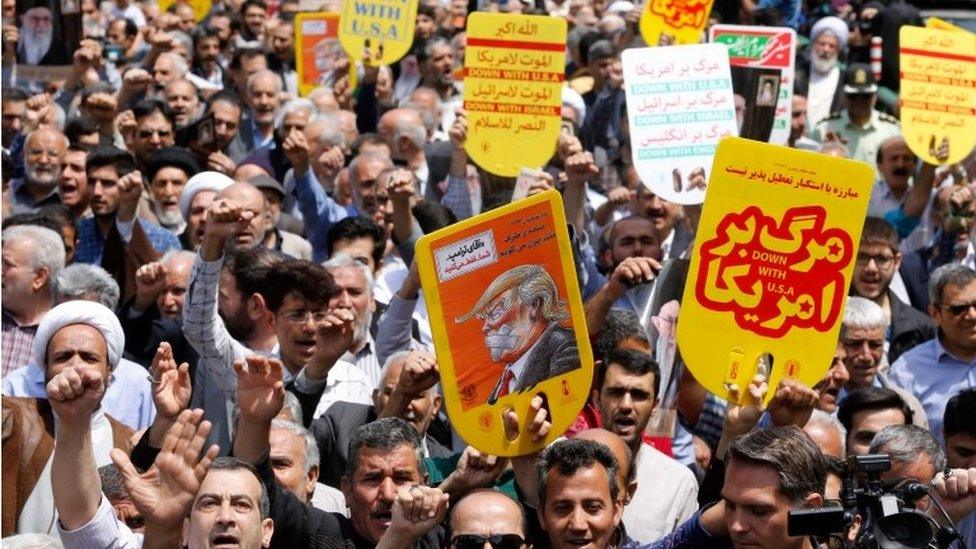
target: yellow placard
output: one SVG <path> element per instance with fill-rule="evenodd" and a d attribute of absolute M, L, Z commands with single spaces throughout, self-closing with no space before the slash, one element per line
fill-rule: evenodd
<path fill-rule="evenodd" d="M 539 450 L 571 426 L 588 397 L 594 369 L 572 251 L 560 194 L 552 189 L 488 212 L 421 238 L 416 244 L 416 255 L 440 369 L 441 386 L 453 427 L 467 442 L 479 450 L 496 456 L 516 456 Z M 546 440 L 536 445 L 526 431 L 530 402 L 538 393 L 545 396 L 553 426 Z M 506 437 L 502 414 L 513 408 L 519 416 L 520 436 L 512 441 Z"/>
<path fill-rule="evenodd" d="M 718 144 L 703 208 L 677 326 L 678 347 L 685 362 L 705 389 L 729 400 L 728 384 L 737 384 L 742 392 L 762 365 L 761 356 L 771 354 L 772 366 L 766 377 L 773 388 L 784 376 L 814 386 L 829 368 L 836 345 L 844 307 L 874 177 L 873 169 L 864 163 L 730 136 Z"/>
<path fill-rule="evenodd" d="M 949 157 L 945 162 L 954 163 L 966 157 L 976 145 L 976 34 L 965 32 L 947 32 L 943 29 L 903 26 L 900 30 L 900 112 L 902 131 L 911 150 L 928 163 L 937 165 L 943 163 L 934 156 L 944 140 L 949 140 Z"/>
<path fill-rule="evenodd" d="M 928 17 L 925 22 L 926 27 L 931 28 L 951 31 L 964 32 L 970 32 L 965 29 L 937 17 Z"/>
<path fill-rule="evenodd" d="M 522 167 L 540 168 L 553 156 L 561 125 L 561 97 L 565 68 L 566 21 L 562 18 L 477 12 L 468 17 L 464 72 L 464 105 L 468 115 L 468 130 L 465 148 L 475 163 L 489 172 L 506 177 L 516 177 Z"/>
<path fill-rule="evenodd" d="M 295 34 L 296 69 L 298 78 L 300 95 L 306 96 L 316 87 L 329 84 L 334 78 L 335 65 L 342 53 L 338 38 L 339 15 L 331 12 L 297 13 L 294 24 Z"/>
<path fill-rule="evenodd" d="M 342 46 L 351 59 L 377 65 L 392 64 L 408 53 L 413 43 L 418 0 L 345 0 L 343 4 L 339 37 Z"/>
<path fill-rule="evenodd" d="M 700 42 L 714 0 L 648 0 L 639 22 L 640 31 L 646 43 L 650 46 L 662 46 L 688 44 L 696 44 Z"/>
<path fill-rule="evenodd" d="M 184 0 L 184 2 L 190 5 L 194 12 L 194 17 L 197 22 L 203 21 L 211 11 L 213 2 L 210 0 Z M 158 0 L 157 4 L 160 12 L 166 12 L 172 5 L 176 3 L 176 0 Z"/>

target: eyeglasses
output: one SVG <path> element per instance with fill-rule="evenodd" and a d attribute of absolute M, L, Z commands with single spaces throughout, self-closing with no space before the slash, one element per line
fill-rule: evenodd
<path fill-rule="evenodd" d="M 487 541 L 493 549 L 519 549 L 525 544 L 525 540 L 517 534 L 499 534 L 488 537 L 472 534 L 464 534 L 453 537 L 451 541 L 452 548 L 461 549 L 482 549 Z"/>
<path fill-rule="evenodd" d="M 310 315 L 312 320 L 317 323 L 325 320 L 327 313 L 326 311 L 318 311 L 297 310 L 280 313 L 283 318 L 290 323 L 297 325 L 306 323 Z"/>
<path fill-rule="evenodd" d="M 881 350 L 884 346 L 884 340 L 860 339 L 850 339 L 842 338 L 841 341 L 846 348 L 859 349 L 863 347 L 865 342 L 872 351 Z"/>
<path fill-rule="evenodd" d="M 976 307 L 976 302 L 969 302 L 971 303 L 951 305 L 941 306 L 940 308 L 948 311 L 955 316 L 960 316 L 966 313 L 971 309 Z"/>
<path fill-rule="evenodd" d="M 886 269 L 894 263 L 896 256 L 892 255 L 872 255 L 859 253 L 856 257 L 856 263 L 860 266 L 865 266 L 873 260 L 877 266 L 882 269 Z"/>

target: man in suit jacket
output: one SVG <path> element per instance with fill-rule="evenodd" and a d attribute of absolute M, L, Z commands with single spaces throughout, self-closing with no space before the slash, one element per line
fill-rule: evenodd
<path fill-rule="evenodd" d="M 451 451 L 440 444 L 428 434 L 428 428 L 440 409 L 441 397 L 434 387 L 437 381 L 436 359 L 428 353 L 404 351 L 390 356 L 383 368 L 380 386 L 373 392 L 373 406 L 348 402 L 336 402 L 320 417 L 311 422 L 309 427 L 320 449 L 320 482 L 338 488 L 341 478 L 346 474 L 349 443 L 358 427 L 384 417 L 401 417 L 411 423 L 422 438 L 421 453 L 423 457 L 451 457 Z M 300 400 L 311 397 L 297 392 Z"/>
<path fill-rule="evenodd" d="M 555 283 L 549 274 L 539 265 L 523 265 L 509 270 L 496 279 L 485 291 L 469 312 L 456 319 L 456 323 L 463 323 L 474 317 L 482 319 L 486 345 L 494 362 L 506 364 L 488 399 L 490 405 L 511 392 L 528 390 L 540 382 L 580 367 L 580 360 L 573 330 L 560 325 L 569 319 L 569 312 L 564 300 L 560 299 Z"/>

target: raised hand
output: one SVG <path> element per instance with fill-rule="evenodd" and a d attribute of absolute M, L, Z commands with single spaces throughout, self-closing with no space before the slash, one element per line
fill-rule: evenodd
<path fill-rule="evenodd" d="M 802 428 L 808 421 L 819 398 L 818 393 L 801 382 L 789 379 L 783 379 L 779 383 L 775 393 L 767 407 L 767 411 L 770 415 L 773 425 L 780 426 L 795 425 Z"/>
<path fill-rule="evenodd" d="M 685 189 L 687 191 L 698 189 L 704 191 L 707 187 L 707 181 L 704 168 L 698 167 L 693 170 L 689 175 L 689 179 Z"/>
<path fill-rule="evenodd" d="M 315 352 L 308 365 L 309 369 L 305 373 L 314 379 L 324 378 L 330 368 L 351 346 L 355 335 L 355 316 L 351 310 L 343 307 L 336 307 L 329 311 L 324 320 L 317 322 L 315 338 L 316 342 Z"/>
<path fill-rule="evenodd" d="M 157 412 L 157 416 L 170 420 L 182 413 L 189 405 L 192 389 L 189 374 L 189 365 L 184 362 L 178 366 L 173 356 L 172 349 L 168 342 L 161 342 L 152 361 L 151 370 L 154 375 L 153 398 Z"/>
<path fill-rule="evenodd" d="M 552 425 L 548 417 L 548 413 L 544 406 L 544 401 L 541 396 L 537 395 L 530 402 L 528 415 L 531 419 L 529 423 L 526 427 L 525 432 L 530 435 L 533 443 L 539 443 L 545 440 L 548 435 Z M 513 409 L 509 409 L 503 416 L 503 422 L 508 440 L 514 440 L 519 437 L 521 430 L 519 426 L 519 420 L 517 412 Z"/>
<path fill-rule="evenodd" d="M 429 353 L 417 350 L 410 353 L 407 357 L 397 383 L 396 389 L 405 395 L 418 395 L 434 387 L 439 380 L 439 370 L 436 357 Z"/>
<path fill-rule="evenodd" d="M 122 85 L 127 93 L 134 94 L 147 90 L 152 81 L 152 77 L 148 71 L 140 68 L 134 68 L 127 71 L 124 75 Z"/>
<path fill-rule="evenodd" d="M 951 520 L 956 523 L 976 511 L 976 468 L 960 469 L 962 468 L 952 469 L 947 473 L 940 471 L 932 482 L 931 493 L 945 509 Z M 943 518 L 935 505 L 930 505 L 928 513 L 939 522 L 943 522 Z"/>
<path fill-rule="evenodd" d="M 627 288 L 639 284 L 653 281 L 661 267 L 660 263 L 655 259 L 648 257 L 630 257 L 621 262 L 612 273 L 608 281 L 608 289 L 613 296 L 618 297 L 622 296 Z"/>
<path fill-rule="evenodd" d="M 138 473 L 126 453 L 118 449 L 113 449 L 110 456 L 122 475 L 123 483 L 130 498 L 147 523 L 162 528 L 180 528 L 183 520 L 189 513 L 193 500 L 219 449 L 217 445 L 211 446 L 204 455 L 200 455 L 211 427 L 209 422 L 202 421 L 203 410 L 183 410 L 166 434 L 161 451 L 156 458 L 154 466 L 144 473 Z"/>
<path fill-rule="evenodd" d="M 44 93 L 32 96 L 26 103 L 23 133 L 26 135 L 36 130 L 53 124 L 54 114 L 54 102 L 49 94 Z"/>
<path fill-rule="evenodd" d="M 245 210 L 239 205 L 225 198 L 221 198 L 213 201 L 209 207 L 205 224 L 204 241 L 210 240 L 218 249 L 222 249 L 225 242 L 243 231 L 254 216 L 253 212 Z M 204 259 L 217 259 L 208 257 Z"/>
<path fill-rule="evenodd" d="M 565 171 L 567 178 L 567 184 L 581 186 L 594 177 L 599 173 L 599 169 L 596 165 L 592 153 L 586 151 L 582 151 L 569 156 L 565 161 Z"/>
<path fill-rule="evenodd" d="M 136 296 L 134 305 L 136 310 L 141 311 L 146 311 L 165 290 L 166 284 L 167 270 L 164 264 L 157 262 L 152 262 L 143 265 L 138 269 L 135 274 Z"/>
<path fill-rule="evenodd" d="M 491 455 L 482 453 L 471 446 L 467 446 L 460 457 L 455 470 L 441 485 L 442 489 L 451 493 L 455 499 L 471 490 L 491 486 L 508 466 L 509 460 Z"/>
<path fill-rule="evenodd" d="M 320 184 L 332 185 L 339 173 L 344 168 L 345 158 L 343 150 L 337 146 L 333 146 L 325 149 L 316 160 L 318 169 L 316 173 L 321 175 L 325 181 L 319 181 Z"/>
<path fill-rule="evenodd" d="M 768 385 L 765 377 L 757 374 L 748 385 L 745 398 L 740 398 L 740 388 L 734 384 L 730 385 L 728 389 L 730 394 L 729 402 L 726 411 L 722 434 L 716 454 L 716 458 L 724 460 L 728 448 L 737 437 L 749 432 L 758 422 L 762 414 L 762 403 L 768 389 Z"/>
<path fill-rule="evenodd" d="M 133 138 L 137 127 L 133 111 L 129 110 L 125 110 L 115 116 L 115 128 L 127 143 Z"/>
<path fill-rule="evenodd" d="M 456 117 L 448 133 L 454 150 L 463 151 L 465 145 L 468 126 L 467 119 L 467 112 L 461 108 L 456 111 Z"/>
<path fill-rule="evenodd" d="M 236 163 L 228 156 L 220 151 L 210 152 L 207 158 L 207 168 L 210 170 L 225 174 L 226 175 L 232 175 L 236 168 Z"/>
<path fill-rule="evenodd" d="M 286 156 L 293 166 L 295 177 L 299 177 L 305 174 L 309 168 L 309 146 L 304 133 L 296 128 L 293 128 L 283 143 L 283 149 Z"/>
<path fill-rule="evenodd" d="M 395 206 L 410 208 L 418 199 L 414 174 L 408 170 L 404 169 L 396 169 L 389 173 L 387 184 L 387 194 L 393 202 Z"/>
<path fill-rule="evenodd" d="M 537 171 L 537 176 L 530 182 L 526 197 L 527 196 L 533 196 L 554 188 L 554 181 L 552 175 L 546 172 L 539 170 L 541 171 Z"/>
<path fill-rule="evenodd" d="M 118 187 L 120 195 L 120 205 L 117 216 L 117 219 L 124 222 L 129 222 L 134 219 L 140 198 L 144 189 L 142 175 L 138 169 L 121 177 L 118 182 Z"/>
<path fill-rule="evenodd" d="M 238 360 L 234 362 L 234 368 L 237 375 L 237 386 L 238 404 L 241 420 L 254 423 L 270 424 L 271 420 L 279 414 L 284 402 L 284 386 L 282 374 L 282 363 L 277 360 L 267 358 L 262 356 L 254 355 L 247 357 L 245 361 Z"/>
<path fill-rule="evenodd" d="M 393 503 L 391 513 L 391 521 L 388 531 L 390 535 L 382 538 L 392 537 L 398 540 L 411 542 L 421 537 L 439 524 L 444 518 L 448 509 L 449 496 L 437 488 L 416 485 L 400 488 Z M 381 539 L 380 545 L 385 547 L 384 539 Z"/>
<path fill-rule="evenodd" d="M 93 368 L 68 366 L 52 378 L 46 385 L 46 391 L 47 397 L 54 411 L 63 423 L 81 423 L 90 421 L 91 414 L 98 408 L 106 389 L 106 383 L 101 372 Z"/>

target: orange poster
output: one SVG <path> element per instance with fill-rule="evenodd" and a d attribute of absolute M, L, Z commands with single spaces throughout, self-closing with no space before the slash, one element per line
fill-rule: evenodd
<path fill-rule="evenodd" d="M 315 13 L 300 13 L 295 16 L 296 67 L 298 76 L 300 95 L 305 96 L 318 86 L 326 85 L 333 80 L 334 66 L 339 57 L 344 55 L 338 38 L 339 22 L 339 14 L 328 12 L 317 12 Z"/>
<path fill-rule="evenodd" d="M 440 368 L 442 388 L 453 426 L 468 443 L 482 451 L 499 456 L 521 455 L 542 448 L 525 436 L 509 441 L 505 436 L 502 414 L 511 407 L 518 413 L 523 433 L 530 401 L 536 394 L 544 395 L 554 423 L 546 444 L 561 434 L 572 424 L 588 396 L 593 367 L 574 262 L 560 195 L 555 191 L 548 191 L 492 211 L 424 237 L 417 243 L 417 258 Z"/>

